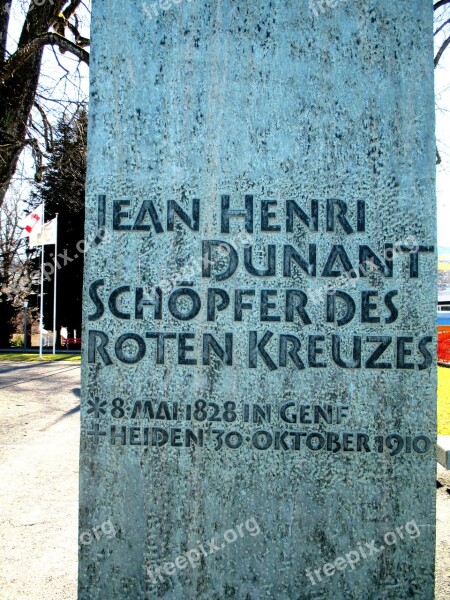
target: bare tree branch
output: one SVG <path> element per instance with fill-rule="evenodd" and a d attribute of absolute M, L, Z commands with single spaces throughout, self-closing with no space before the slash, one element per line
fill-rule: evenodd
<path fill-rule="evenodd" d="M 9 9 L 6 19 L 1 8 L 11 8 L 11 0 L 0 0 L 0 207 L 14 175 L 23 149 L 35 135 L 28 125 L 31 112 L 34 106 L 38 86 L 42 84 L 41 72 L 43 51 L 45 47 L 59 48 L 61 53 L 66 52 L 79 61 L 78 65 L 89 62 L 89 53 L 84 49 L 90 42 L 79 33 L 79 24 L 76 18 L 78 9 L 85 11 L 84 0 L 51 0 L 37 3 L 28 1 L 28 8 L 18 42 L 17 49 L 9 58 L 6 52 L 1 53 L 10 26 L 9 19 Z M 57 89 L 59 83 L 55 83 L 52 89 Z M 37 160 L 38 176 L 40 168 Z M 68 77 L 68 71 L 63 77 Z M 46 126 L 44 122 L 44 136 Z M 42 88 L 45 93 L 47 88 Z"/>
<path fill-rule="evenodd" d="M 434 5 L 434 10 L 436 10 L 448 4 L 450 4 L 450 0 L 438 0 Z"/>
<path fill-rule="evenodd" d="M 66 25 L 74 37 L 77 45 L 83 48 L 89 46 L 90 46 L 90 41 L 89 39 L 82 36 L 79 31 L 77 21 L 76 14 L 74 18 L 76 22 L 77 23 L 73 24 L 67 21 Z"/>
<path fill-rule="evenodd" d="M 15 329 L 15 320 L 23 305 L 23 300 L 29 296 L 31 283 L 30 268 L 30 262 L 26 252 L 25 238 L 21 238 L 20 216 L 20 196 L 14 191 L 11 197 L 3 205 L 0 209 L 0 310 L 2 325 L 0 332 L 0 344 L 8 345 L 10 336 Z"/>
<path fill-rule="evenodd" d="M 448 19 L 442 24 L 440 26 L 435 32 L 434 34 L 435 36 L 439 34 L 446 26 L 450 24 L 450 19 Z"/>
<path fill-rule="evenodd" d="M 12 0 L 5 1 L 4 0 L 2 9 L 0 5 L 0 66 L 2 65 L 6 57 L 7 31 L 8 31 L 10 12 L 11 12 Z"/>
<path fill-rule="evenodd" d="M 434 66 L 436 67 L 438 64 L 443 54 L 446 49 L 450 44 L 450 36 L 449 36 L 442 45 L 437 54 L 434 60 Z"/>
<path fill-rule="evenodd" d="M 47 116 L 44 110 L 39 103 L 35 101 L 34 105 L 39 112 L 40 113 L 44 128 L 44 136 L 46 147 L 46 152 L 51 152 L 53 148 L 53 130 L 51 125 L 48 120 Z"/>
<path fill-rule="evenodd" d="M 75 13 L 79 7 L 82 2 L 82 0 L 71 0 L 70 4 L 64 9 L 63 14 L 64 18 L 68 21 Z"/>
<path fill-rule="evenodd" d="M 18 49 L 6 62 L 0 72 L 0 83 L 5 81 L 15 73 L 26 61 L 30 56 L 47 45 L 56 45 L 61 49 L 69 52 L 75 56 L 81 61 L 89 65 L 89 53 L 78 45 L 64 37 L 54 32 L 48 32 L 35 38 L 23 47 Z"/>

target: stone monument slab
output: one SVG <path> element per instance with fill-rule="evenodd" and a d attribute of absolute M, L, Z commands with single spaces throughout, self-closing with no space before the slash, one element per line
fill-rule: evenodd
<path fill-rule="evenodd" d="M 433 599 L 435 448 L 435 168 L 432 3 L 419 0 L 318 1 L 208 0 L 162 2 L 94 1 L 87 201 L 81 422 L 79 599 L 306 600 Z"/>

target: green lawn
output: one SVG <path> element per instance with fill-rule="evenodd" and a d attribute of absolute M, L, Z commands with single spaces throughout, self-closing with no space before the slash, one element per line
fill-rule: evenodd
<path fill-rule="evenodd" d="M 450 368 L 442 367 L 438 367 L 438 434 L 445 435 L 450 435 Z"/>
<path fill-rule="evenodd" d="M 62 354 L 44 354 L 41 360 L 38 354 L 18 353 L 0 353 L 0 361 L 17 362 L 43 362 L 62 361 L 66 362 L 75 361 L 79 361 L 82 357 L 80 355 Z"/>

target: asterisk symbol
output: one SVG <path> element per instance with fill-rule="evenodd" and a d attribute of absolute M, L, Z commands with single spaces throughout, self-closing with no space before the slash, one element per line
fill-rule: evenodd
<path fill-rule="evenodd" d="M 88 415 L 94 413 L 94 418 L 99 418 L 101 414 L 106 414 L 106 408 L 102 408 L 107 405 L 107 401 L 102 401 L 97 397 L 93 400 L 89 400 L 87 404 L 91 407 L 87 410 Z"/>

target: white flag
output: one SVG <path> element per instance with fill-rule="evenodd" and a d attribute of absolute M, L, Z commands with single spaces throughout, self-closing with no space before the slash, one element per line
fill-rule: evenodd
<path fill-rule="evenodd" d="M 31 236 L 30 234 L 29 245 L 31 247 L 29 248 L 44 245 L 56 244 L 57 227 L 57 220 L 56 218 L 44 224 L 42 231 L 40 227 L 34 227 Z"/>
<path fill-rule="evenodd" d="M 19 223 L 23 230 L 22 236 L 26 237 L 31 235 L 31 233 L 41 229 L 42 225 L 43 213 L 43 204 L 41 204 L 38 206 L 23 219 Z"/>

